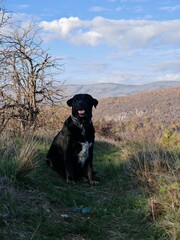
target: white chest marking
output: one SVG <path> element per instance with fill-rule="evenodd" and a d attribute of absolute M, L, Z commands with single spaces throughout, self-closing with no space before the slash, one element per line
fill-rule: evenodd
<path fill-rule="evenodd" d="M 79 164 L 80 162 L 82 166 L 83 166 L 86 160 L 89 156 L 89 149 L 92 145 L 92 143 L 88 143 L 87 141 L 85 142 L 80 143 L 82 147 L 81 151 L 79 152 L 78 156 Z"/>

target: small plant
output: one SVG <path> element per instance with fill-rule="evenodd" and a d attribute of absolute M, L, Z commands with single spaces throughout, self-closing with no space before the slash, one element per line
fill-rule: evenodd
<path fill-rule="evenodd" d="M 162 136 L 160 140 L 160 142 L 162 145 L 163 146 L 167 148 L 174 148 L 176 146 L 177 142 L 176 140 L 177 138 L 175 130 L 173 128 L 169 128 L 165 130 L 163 135 Z"/>
<path fill-rule="evenodd" d="M 168 203 L 169 203 L 171 208 L 173 208 L 171 209 L 175 211 L 179 209 L 180 209 L 180 195 L 178 194 L 180 191 L 180 183 L 179 183 L 175 181 L 175 182 L 172 183 L 168 185 L 164 185 L 160 187 L 160 192 L 162 195 L 166 195 L 168 199 Z"/>
<path fill-rule="evenodd" d="M 37 147 L 39 142 L 32 138 L 34 137 L 28 137 L 25 142 L 22 144 L 16 157 L 17 166 L 16 173 L 16 178 L 20 179 L 24 179 L 25 178 L 38 168 L 38 164 L 39 165 L 37 160 L 38 154 Z"/>
<path fill-rule="evenodd" d="M 18 180 L 27 178 L 31 173 L 35 171 L 38 166 L 38 142 L 34 137 L 30 136 L 17 137 L 13 137 L 10 135 L 5 135 L 7 136 L 0 139 L 1 150 L 0 171 L 1 175 L 3 175 L 11 178 L 14 180 Z"/>

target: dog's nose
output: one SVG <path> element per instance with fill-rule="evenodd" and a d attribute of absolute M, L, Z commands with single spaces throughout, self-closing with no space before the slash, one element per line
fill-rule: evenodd
<path fill-rule="evenodd" d="M 84 109 L 85 105 L 83 101 L 79 101 L 78 104 L 80 108 Z"/>

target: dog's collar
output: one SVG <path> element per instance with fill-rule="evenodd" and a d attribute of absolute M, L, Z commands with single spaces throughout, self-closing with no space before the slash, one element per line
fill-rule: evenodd
<path fill-rule="evenodd" d="M 71 114 L 71 118 L 75 126 L 76 124 L 77 127 L 82 129 L 83 127 L 84 126 L 80 123 L 79 122 L 77 118 L 72 115 Z"/>
<path fill-rule="evenodd" d="M 74 124 L 75 125 L 79 128 L 82 129 L 84 127 L 83 124 L 84 123 L 80 123 L 77 118 L 72 115 L 71 114 L 71 118 Z M 89 125 L 91 122 L 90 120 L 90 122 Z"/>

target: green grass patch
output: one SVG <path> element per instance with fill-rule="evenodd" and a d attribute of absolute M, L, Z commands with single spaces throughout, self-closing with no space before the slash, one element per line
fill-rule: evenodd
<path fill-rule="evenodd" d="M 38 240 L 47 239 L 62 239 L 66 240 L 75 239 L 79 240 L 86 239 L 114 239 L 123 240 L 132 239 L 171 239 L 162 226 L 163 219 L 153 221 L 151 205 L 149 202 L 149 194 L 145 193 L 143 185 L 139 184 L 135 177 L 132 177 L 132 171 L 127 165 L 127 160 L 121 160 L 121 149 L 106 142 L 99 141 L 95 145 L 94 161 L 95 169 L 101 180 L 99 186 L 91 186 L 86 183 L 81 182 L 77 182 L 75 186 L 70 186 L 66 184 L 64 180 L 53 171 L 47 167 L 44 160 L 50 143 L 46 139 L 27 138 L 13 142 L 8 150 L 4 144 L 0 166 L 0 194 L 1 198 L 0 205 L 0 239 L 34 239 Z M 21 169 L 21 176 L 17 170 L 21 165 L 20 156 L 23 156 L 24 162 L 29 155 L 30 168 L 26 167 Z"/>

